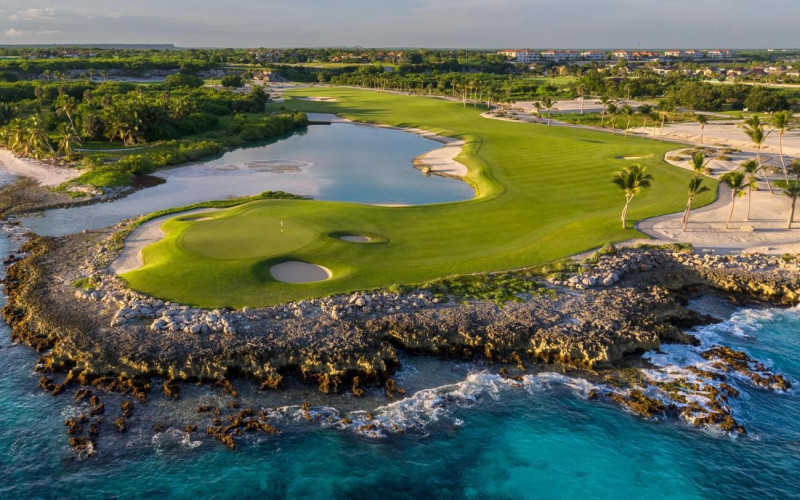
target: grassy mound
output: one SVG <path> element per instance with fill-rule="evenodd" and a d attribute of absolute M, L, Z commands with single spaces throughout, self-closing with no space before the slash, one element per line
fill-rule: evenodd
<path fill-rule="evenodd" d="M 414 284 L 454 274 L 513 269 L 552 261 L 614 241 L 638 237 L 640 233 L 619 228 L 619 216 L 624 200 L 622 192 L 610 183 L 613 172 L 633 163 L 645 165 L 655 178 L 654 187 L 634 200 L 628 216 L 633 220 L 682 210 L 690 172 L 667 165 L 660 158 L 675 145 L 580 129 L 497 121 L 479 117 L 482 110 L 447 101 L 347 89 L 297 89 L 297 95 L 322 95 L 335 98 L 338 102 L 289 101 L 281 105 L 311 112 L 333 112 L 352 119 L 425 129 L 467 141 L 459 160 L 470 168 L 467 180 L 476 190 L 475 200 L 410 207 L 382 207 L 336 202 L 292 200 L 263 200 L 215 213 L 210 221 L 171 219 L 162 224 L 167 237 L 144 250 L 145 267 L 124 275 L 133 288 L 164 298 L 204 306 L 255 306 L 399 283 Z M 276 282 L 267 271 L 273 264 L 291 259 L 313 263 L 331 269 L 332 279 L 307 285 Z M 381 235 L 380 241 L 358 246 L 337 238 L 342 234 Z M 696 201 L 696 207 L 711 201 L 714 189 Z M 642 157 L 634 161 L 619 159 L 626 157 Z"/>

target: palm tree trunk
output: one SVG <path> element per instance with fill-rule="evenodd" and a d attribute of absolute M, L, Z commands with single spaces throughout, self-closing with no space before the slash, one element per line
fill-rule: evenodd
<path fill-rule="evenodd" d="M 771 184 L 761 161 L 760 156 L 760 151 L 761 147 L 760 143 L 757 147 L 757 160 L 760 170 L 761 170 L 768 187 L 770 194 L 774 194 L 773 191 Z"/>
<path fill-rule="evenodd" d="M 660 133 L 659 138 L 660 136 L 660 141 L 663 142 L 663 130 L 665 123 L 665 115 L 662 115 L 662 120 L 660 129 Z"/>
<path fill-rule="evenodd" d="M 746 218 L 747 221 L 750 221 L 751 208 L 752 192 L 752 186 L 748 186 L 748 206 Z"/>
<path fill-rule="evenodd" d="M 728 218 L 725 225 L 725 229 L 729 229 L 729 225 L 731 221 L 734 209 L 735 203 L 735 190 L 732 194 L 731 199 L 731 207 Z"/>
<path fill-rule="evenodd" d="M 686 229 L 689 221 L 690 214 L 692 202 L 692 197 L 690 197 L 687 203 L 687 206 L 684 213 L 682 221 L 683 224 L 681 232 L 685 232 Z"/>
<path fill-rule="evenodd" d="M 701 125 L 701 135 L 700 139 L 701 145 L 703 144 L 704 132 L 704 125 Z"/>
<path fill-rule="evenodd" d="M 584 96 L 581 96 L 581 105 L 580 114 L 583 115 L 584 113 Z"/>
<path fill-rule="evenodd" d="M 783 132 L 782 130 L 779 134 L 779 151 L 782 167 L 787 185 L 788 187 L 789 183 L 788 174 L 783 153 L 782 144 L 782 138 Z"/>
<path fill-rule="evenodd" d="M 621 218 L 622 222 L 622 228 L 625 229 L 627 228 L 626 221 L 627 210 L 632 199 L 632 196 L 626 196 L 626 202 L 622 212 Z"/>
<path fill-rule="evenodd" d="M 787 228 L 790 229 L 792 228 L 793 218 L 794 220 L 795 207 L 797 198 L 793 196 L 792 200 L 791 209 L 787 224 Z"/>
<path fill-rule="evenodd" d="M 548 109 L 548 127 L 550 127 L 551 123 L 551 111 L 549 107 Z"/>
<path fill-rule="evenodd" d="M 627 139 L 628 133 L 628 132 L 630 125 L 630 121 L 631 119 L 630 114 L 627 119 L 626 129 L 625 130 L 625 134 L 624 134 Z"/>

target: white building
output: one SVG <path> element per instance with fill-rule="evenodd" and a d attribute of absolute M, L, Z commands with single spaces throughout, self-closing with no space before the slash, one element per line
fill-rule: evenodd
<path fill-rule="evenodd" d="M 528 49 L 522 50 L 509 49 L 497 52 L 511 58 L 516 62 L 521 63 L 528 63 L 539 60 L 539 53 L 534 51 L 526 50 Z"/>
<path fill-rule="evenodd" d="M 599 51 L 591 50 L 589 51 L 585 51 L 580 54 L 581 59 L 589 61 L 602 61 L 606 60 L 606 53 Z"/>

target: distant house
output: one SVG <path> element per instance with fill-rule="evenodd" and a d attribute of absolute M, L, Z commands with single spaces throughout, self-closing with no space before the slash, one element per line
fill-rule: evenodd
<path fill-rule="evenodd" d="M 682 50 L 668 50 L 664 52 L 664 56 L 667 58 L 672 58 L 676 59 L 683 58 L 684 54 Z"/>
<path fill-rule="evenodd" d="M 727 60 L 732 59 L 736 57 L 736 53 L 730 50 L 712 49 L 707 52 L 707 57 L 711 59 L 720 60 Z"/>
<path fill-rule="evenodd" d="M 539 60 L 539 54 L 538 52 L 525 49 L 506 49 L 508 50 L 499 51 L 498 53 L 506 56 L 512 59 L 518 63 L 527 64 Z"/>
<path fill-rule="evenodd" d="M 619 50 L 613 52 L 612 55 L 615 59 L 631 59 L 632 57 L 632 53 L 626 50 Z"/>
<path fill-rule="evenodd" d="M 549 50 L 547 51 L 542 51 L 540 54 L 541 59 L 549 61 L 565 61 L 576 60 L 580 57 L 578 53 L 570 51 L 565 51 Z"/>
<path fill-rule="evenodd" d="M 580 53 L 580 58 L 587 61 L 602 61 L 606 60 L 606 53 L 604 52 L 594 50 L 585 51 Z"/>
<path fill-rule="evenodd" d="M 704 57 L 704 53 L 702 52 L 703 51 L 690 49 L 691 50 L 686 50 L 684 53 L 684 58 L 692 60 L 696 60 L 701 59 Z"/>

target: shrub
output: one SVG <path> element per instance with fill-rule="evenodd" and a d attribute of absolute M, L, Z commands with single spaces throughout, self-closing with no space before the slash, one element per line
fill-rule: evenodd
<path fill-rule="evenodd" d="M 155 166 L 152 160 L 147 156 L 140 155 L 136 154 L 121 158 L 117 163 L 117 166 L 122 170 L 128 173 L 139 176 L 149 174 L 155 170 Z"/>

